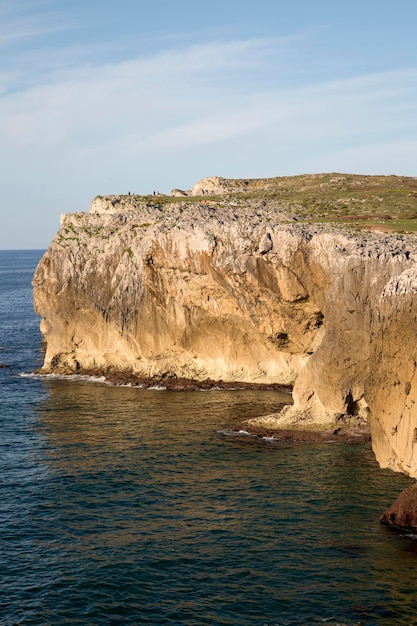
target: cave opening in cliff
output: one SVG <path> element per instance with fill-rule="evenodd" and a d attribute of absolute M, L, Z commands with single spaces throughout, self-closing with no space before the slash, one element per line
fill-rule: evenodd
<path fill-rule="evenodd" d="M 352 392 L 350 390 L 346 397 L 346 411 L 348 415 L 357 416 L 359 415 L 360 410 L 360 406 L 358 401 L 354 400 Z"/>

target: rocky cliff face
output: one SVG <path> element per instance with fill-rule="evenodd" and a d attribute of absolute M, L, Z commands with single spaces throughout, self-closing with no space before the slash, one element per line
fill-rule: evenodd
<path fill-rule="evenodd" d="M 417 245 L 413 236 L 351 231 L 345 228 L 300 222 L 299 214 L 278 198 L 249 198 L 237 195 L 211 204 L 210 199 L 168 201 L 134 196 L 112 196 L 94 199 L 90 213 L 63 215 L 61 228 L 38 266 L 33 282 L 35 307 L 42 318 L 41 328 L 48 343 L 42 372 L 128 372 L 133 376 L 163 379 L 174 377 L 249 382 L 294 384 L 294 404 L 281 414 L 264 418 L 263 424 L 301 428 L 337 428 L 345 423 L 370 423 L 374 450 L 381 465 L 417 477 L 417 422 L 416 337 Z"/>

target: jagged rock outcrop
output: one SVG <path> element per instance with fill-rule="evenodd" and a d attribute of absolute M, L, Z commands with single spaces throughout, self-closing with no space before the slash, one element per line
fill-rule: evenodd
<path fill-rule="evenodd" d="M 137 377 L 207 379 L 229 381 L 294 384 L 294 403 L 281 414 L 264 417 L 262 425 L 336 429 L 343 424 L 369 423 L 376 455 L 381 465 L 417 477 L 417 411 L 416 348 L 417 243 L 414 237 L 368 232 L 357 233 L 337 226 L 304 223 L 277 198 L 216 202 L 148 199 L 134 196 L 110 196 L 93 200 L 90 214 L 64 214 L 60 230 L 38 266 L 33 282 L 36 311 L 42 316 L 41 328 L 48 343 L 42 372 L 128 372 Z M 335 175 L 328 184 L 342 184 Z"/>
<path fill-rule="evenodd" d="M 211 176 L 199 180 L 191 189 L 186 191 L 178 189 L 173 189 L 170 195 L 179 197 L 190 196 L 220 196 L 230 194 L 235 194 L 251 192 L 261 189 L 267 191 L 275 188 L 276 184 L 276 179 L 227 179 L 217 176 Z M 335 178 L 335 182 L 339 179 Z"/>
<path fill-rule="evenodd" d="M 413 484 L 402 492 L 390 508 L 381 515 L 380 520 L 382 524 L 387 525 L 394 529 L 406 530 L 415 533 L 417 532 L 417 484 Z"/>
<path fill-rule="evenodd" d="M 217 195 L 223 195 L 229 193 L 241 191 L 245 191 L 247 186 L 244 182 L 225 179 L 217 176 L 212 176 L 200 180 L 189 190 L 185 191 L 177 189 L 173 189 L 170 194 L 173 196 L 194 196 Z"/>

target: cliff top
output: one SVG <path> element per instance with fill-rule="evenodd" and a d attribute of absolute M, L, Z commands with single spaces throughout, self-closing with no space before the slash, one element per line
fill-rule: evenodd
<path fill-rule="evenodd" d="M 171 197 L 159 194 L 149 196 L 135 195 L 125 195 L 97 196 L 91 204 L 90 211 L 97 214 L 116 214 L 158 209 L 162 211 L 176 207 L 176 213 L 204 206 L 220 212 L 231 209 L 237 211 L 252 209 L 274 211 L 276 221 L 286 222 L 331 223 L 348 225 L 356 229 L 375 230 L 386 232 L 415 232 L 417 228 L 417 177 L 355 175 L 330 173 L 255 179 L 226 179 L 214 176 L 200 180 L 189 191 L 173 190 Z"/>

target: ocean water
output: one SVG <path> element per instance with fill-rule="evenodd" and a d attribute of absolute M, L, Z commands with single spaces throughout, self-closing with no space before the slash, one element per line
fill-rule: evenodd
<path fill-rule="evenodd" d="M 245 418 L 272 411 L 289 399 L 279 392 L 245 391 L 175 392 L 108 386 L 99 382 L 28 376 L 43 361 L 38 322 L 32 308 L 31 279 L 41 251 L 0 252 L 0 365 L 0 419 L 0 624 L 49 625 L 165 624 L 214 625 L 417 625 L 417 538 L 393 533 L 378 523 L 379 515 L 411 480 L 378 467 L 368 444 L 328 444 L 276 443 L 225 434 L 225 429 Z"/>

